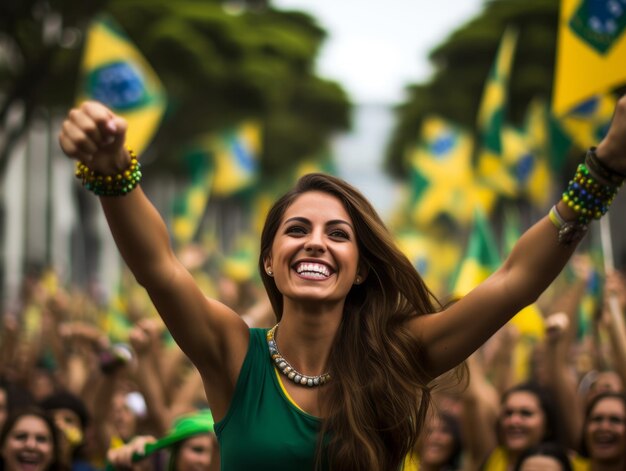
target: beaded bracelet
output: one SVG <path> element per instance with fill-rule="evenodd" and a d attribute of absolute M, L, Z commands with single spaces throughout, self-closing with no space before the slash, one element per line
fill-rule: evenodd
<path fill-rule="evenodd" d="M 610 168 L 599 159 L 596 153 L 596 147 L 591 147 L 588 151 L 585 157 L 585 165 L 594 178 L 600 183 L 607 185 L 620 186 L 626 178 L 626 175 Z"/>
<path fill-rule="evenodd" d="M 600 219 L 607 211 L 619 189 L 619 185 L 609 184 L 603 184 L 599 182 L 584 164 L 579 164 L 574 177 L 569 183 L 567 188 L 562 196 L 563 199 L 570 208 L 578 214 L 578 219 L 582 224 L 587 224 L 593 219 Z"/>
<path fill-rule="evenodd" d="M 101 175 L 92 170 L 84 164 L 80 162 L 76 162 L 76 168 L 75 175 L 81 182 L 84 187 L 98 196 L 124 196 L 134 189 L 139 183 L 142 177 L 141 165 L 138 161 L 135 152 L 131 149 L 127 149 L 131 159 L 127 168 L 121 172 L 114 175 Z"/>

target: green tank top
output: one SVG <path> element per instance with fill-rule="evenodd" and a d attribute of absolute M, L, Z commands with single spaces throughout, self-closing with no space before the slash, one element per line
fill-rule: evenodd
<path fill-rule="evenodd" d="M 274 366 L 270 358 L 266 338 L 267 329 L 250 329 L 250 340 L 247 354 L 243 363 L 229 410 L 223 420 L 215 424 L 215 430 L 220 446 L 221 470 L 226 471 L 313 471 L 314 467 L 318 434 L 321 423 L 319 419 L 300 410 L 286 397 L 276 375 Z"/>

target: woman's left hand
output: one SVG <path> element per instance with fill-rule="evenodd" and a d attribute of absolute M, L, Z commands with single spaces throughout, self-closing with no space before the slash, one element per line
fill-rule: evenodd
<path fill-rule="evenodd" d="M 607 134 L 597 147 L 596 152 L 599 159 L 611 169 L 621 174 L 626 175 L 626 94 L 619 99 L 616 106 L 613 118 L 609 130 Z"/>

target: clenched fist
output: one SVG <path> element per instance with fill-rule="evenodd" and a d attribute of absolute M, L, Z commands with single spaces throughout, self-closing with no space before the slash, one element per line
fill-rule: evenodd
<path fill-rule="evenodd" d="M 59 142 L 63 151 L 68 157 L 76 159 L 88 166 L 92 170 L 103 175 L 113 175 L 128 167 L 130 157 L 124 145 L 127 126 L 127 122 L 99 102 L 88 101 L 71 110 L 64 121 L 59 136 Z"/>

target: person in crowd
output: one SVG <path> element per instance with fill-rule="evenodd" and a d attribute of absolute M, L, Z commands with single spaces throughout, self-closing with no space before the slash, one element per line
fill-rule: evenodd
<path fill-rule="evenodd" d="M 106 455 L 111 468 L 127 469 L 136 466 L 140 469 L 156 469 L 154 463 L 149 463 L 149 457 L 154 457 L 157 451 L 166 450 L 169 454 L 167 471 L 213 471 L 219 469 L 219 456 L 216 439 L 213 428 L 213 421 L 210 411 L 207 410 L 185 415 L 177 418 L 168 434 L 158 440 L 152 436 L 137 436 L 124 446 L 110 449 Z"/>
<path fill-rule="evenodd" d="M 452 471 L 461 469 L 463 447 L 460 427 L 457 418 L 442 410 L 431 413 L 429 418 L 425 425 L 425 430 L 414 452 L 407 456 L 402 471 Z"/>
<path fill-rule="evenodd" d="M 496 427 L 482 427 L 483 434 L 468 434 L 467 438 L 468 448 L 473 463 L 480 466 L 483 471 L 511 471 L 522 454 L 533 447 L 545 442 L 550 442 L 565 446 L 563 430 L 561 430 L 561 422 L 549 392 L 537 384 L 532 382 L 517 385 L 505 392 L 501 398 L 500 409 Z M 476 414 L 471 414 L 467 411 L 476 423 L 481 423 L 489 418 Z"/>
<path fill-rule="evenodd" d="M 67 391 L 60 390 L 51 394 L 42 400 L 39 405 L 51 414 L 54 420 L 60 435 L 59 441 L 61 454 L 64 463 L 72 471 L 90 471 L 94 469 L 83 454 L 87 428 L 89 424 L 89 413 L 86 406 L 81 398 Z"/>
<path fill-rule="evenodd" d="M 515 467 L 515 471 L 574 471 L 567 451 L 562 447 L 556 444 L 548 442 L 544 442 L 525 451 L 519 458 Z"/>
<path fill-rule="evenodd" d="M 607 471 L 622 470 L 626 468 L 626 397 L 625 393 L 607 392 L 596 394 L 587 407 L 584 422 L 581 455 L 588 460 L 582 469 L 590 471 Z"/>
<path fill-rule="evenodd" d="M 43 410 L 35 406 L 31 406 L 11 412 L 8 417 L 3 427 L 0 431 L 0 471 L 22 471 L 26 469 L 34 471 L 66 471 L 67 469 L 63 464 L 60 454 L 61 452 L 53 419 Z"/>
<path fill-rule="evenodd" d="M 77 175 L 86 187 L 98 196 L 119 251 L 139 283 L 145 288 L 173 336 L 201 373 L 210 407 L 217 422 L 215 428 L 225 469 L 324 469 L 397 470 L 418 439 L 426 417 L 433 379 L 460 364 L 518 311 L 538 298 L 566 264 L 592 219 L 602 217 L 626 176 L 626 98 L 620 99 L 606 137 L 587 154 L 563 196 L 544 217 L 523 234 L 501 267 L 479 286 L 457 302 L 443 310 L 406 256 L 398 249 L 384 223 L 361 193 L 342 179 L 322 174 L 307 174 L 269 210 L 261 236 L 259 270 L 279 324 L 270 329 L 250 329 L 238 314 L 214 299 L 207 298 L 174 254 L 165 223 L 138 185 L 143 173 L 135 154 L 125 146 L 126 121 L 98 102 L 85 102 L 69 112 L 58 138 L 65 155 L 78 160 Z"/>

